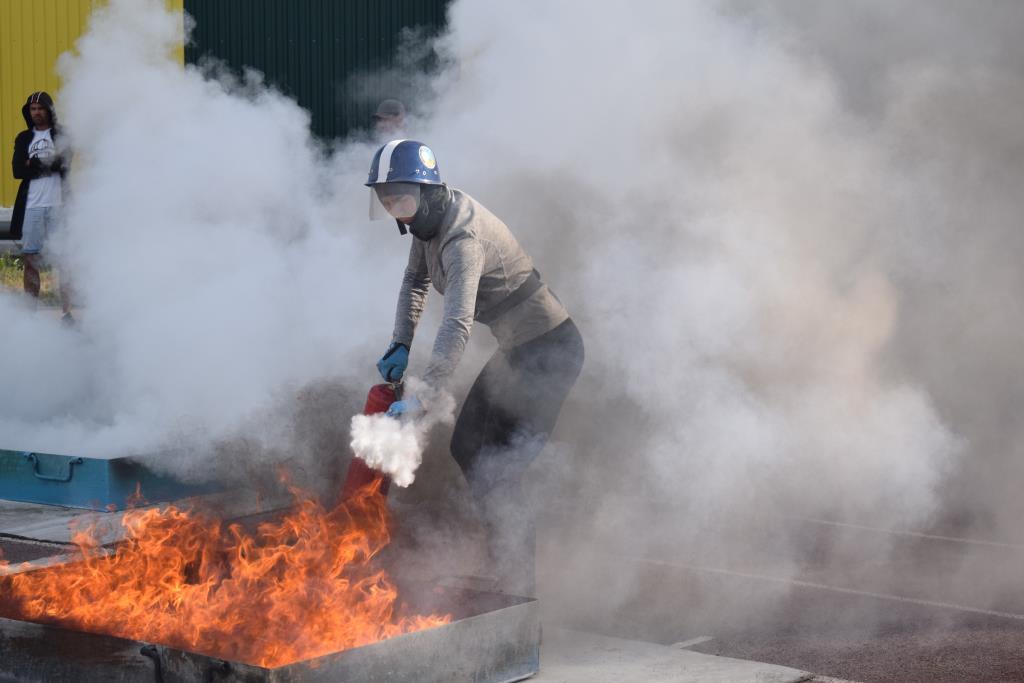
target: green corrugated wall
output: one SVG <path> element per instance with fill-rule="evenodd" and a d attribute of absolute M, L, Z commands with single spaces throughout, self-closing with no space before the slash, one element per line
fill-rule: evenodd
<path fill-rule="evenodd" d="M 291 96 L 312 113 L 314 133 L 327 138 L 344 136 L 350 129 L 365 127 L 379 99 L 392 95 L 407 101 L 411 96 L 394 83 L 372 79 L 369 98 L 349 87 L 351 74 L 392 67 L 403 28 L 419 27 L 429 34 L 435 34 L 443 27 L 448 0 L 184 0 L 185 10 L 197 21 L 191 44 L 186 47 L 185 60 L 193 64 L 208 54 L 235 67 L 252 67 L 264 73 L 268 81 Z"/>

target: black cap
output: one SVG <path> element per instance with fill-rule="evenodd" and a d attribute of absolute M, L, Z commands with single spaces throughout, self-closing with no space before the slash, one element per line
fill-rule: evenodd
<path fill-rule="evenodd" d="M 374 119 L 393 118 L 397 118 L 404 117 L 406 113 L 405 107 L 399 100 L 393 99 L 385 99 L 379 103 L 376 112 L 373 116 Z"/>

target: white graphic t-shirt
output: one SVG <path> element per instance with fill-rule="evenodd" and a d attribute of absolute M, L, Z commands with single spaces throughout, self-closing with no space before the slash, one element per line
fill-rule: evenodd
<path fill-rule="evenodd" d="M 55 173 L 34 179 L 32 179 L 29 184 L 26 208 L 36 208 L 58 206 L 62 204 L 61 179 L 59 174 Z M 33 129 L 33 139 L 29 147 L 29 158 L 39 158 L 46 168 L 54 161 L 57 155 L 50 129 L 42 131 Z"/>

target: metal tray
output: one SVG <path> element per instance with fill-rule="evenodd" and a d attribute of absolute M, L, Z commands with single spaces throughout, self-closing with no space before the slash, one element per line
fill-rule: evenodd
<path fill-rule="evenodd" d="M 431 590 L 430 606 L 454 614 L 452 623 L 272 669 L 158 645 L 0 617 L 0 681 L 44 681 L 73 680 L 77 683 L 143 681 L 165 683 L 192 681 L 272 682 L 465 683 L 509 683 L 532 677 L 539 669 L 541 627 L 537 600 L 447 587 Z"/>

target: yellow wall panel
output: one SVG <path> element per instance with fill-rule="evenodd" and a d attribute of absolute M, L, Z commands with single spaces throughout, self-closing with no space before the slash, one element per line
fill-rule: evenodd
<path fill-rule="evenodd" d="M 18 183 L 13 177 L 10 166 L 14 139 L 26 126 L 21 114 L 21 108 L 29 94 L 37 90 L 45 90 L 58 97 L 60 82 L 55 69 L 59 55 L 72 48 L 84 29 L 89 15 L 94 7 L 103 4 L 106 0 L 0 0 L 0 147 L 3 151 L 0 173 L 0 206 L 11 207 L 15 200 Z M 172 10 L 182 11 L 184 0 L 165 0 Z M 184 62 L 183 45 L 176 51 L 179 61 Z"/>

